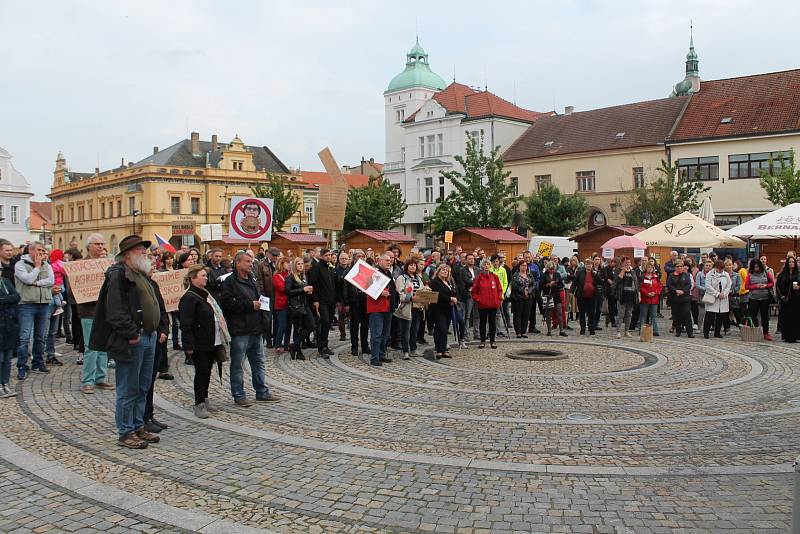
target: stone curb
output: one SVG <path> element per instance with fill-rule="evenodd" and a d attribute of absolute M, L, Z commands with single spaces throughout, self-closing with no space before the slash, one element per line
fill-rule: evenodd
<path fill-rule="evenodd" d="M 35 453 L 25 450 L 4 436 L 0 435 L 0 458 L 29 473 L 62 488 L 103 504 L 115 507 L 180 529 L 207 534 L 217 533 L 276 534 L 275 531 L 255 528 L 219 518 L 203 512 L 185 510 L 133 494 L 106 484 L 100 483 L 73 472 L 59 464 L 45 459 Z"/>

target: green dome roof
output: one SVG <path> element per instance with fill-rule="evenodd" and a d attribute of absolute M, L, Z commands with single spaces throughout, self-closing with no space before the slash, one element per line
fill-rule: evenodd
<path fill-rule="evenodd" d="M 407 55 L 407 60 L 405 69 L 391 80 L 386 92 L 391 92 L 416 87 L 424 87 L 436 90 L 441 90 L 445 88 L 446 84 L 442 78 L 431 70 L 428 61 L 428 55 L 419 43 L 418 39 Z"/>

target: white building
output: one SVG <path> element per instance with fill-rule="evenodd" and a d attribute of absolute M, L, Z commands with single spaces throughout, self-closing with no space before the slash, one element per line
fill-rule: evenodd
<path fill-rule="evenodd" d="M 29 207 L 30 198 L 34 195 L 30 190 L 30 184 L 22 174 L 14 168 L 11 162 L 12 157 L 7 151 L 0 147 L 0 238 L 7 239 L 16 245 L 27 243 L 30 239 L 30 234 L 28 229 Z"/>
<path fill-rule="evenodd" d="M 408 207 L 400 226 L 406 234 L 416 238 L 419 244 L 431 244 L 430 236 L 426 236 L 425 218 L 434 213 L 437 203 L 451 193 L 452 187 L 439 172 L 453 169 L 457 164 L 455 156 L 464 154 L 467 134 L 477 137 L 483 136 L 486 152 L 495 146 L 506 147 L 515 141 L 536 119 L 544 114 L 521 108 L 485 90 L 479 90 L 454 82 L 445 88 L 444 80 L 430 69 L 427 54 L 418 43 L 408 52 L 405 70 L 393 78 L 384 94 L 386 155 L 384 177 L 401 190 Z"/>

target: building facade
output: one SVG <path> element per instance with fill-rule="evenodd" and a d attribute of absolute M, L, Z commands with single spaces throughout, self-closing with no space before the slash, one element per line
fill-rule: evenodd
<path fill-rule="evenodd" d="M 523 109 L 485 90 L 479 90 L 454 82 L 446 86 L 443 79 L 430 70 L 427 54 L 417 42 L 408 54 L 405 70 L 393 79 L 384 93 L 385 118 L 386 159 L 383 169 L 385 179 L 401 190 L 408 207 L 398 229 L 415 238 L 420 245 L 432 245 L 432 236 L 426 234 L 425 219 L 434 213 L 438 203 L 452 191 L 452 186 L 439 172 L 456 169 L 463 170 L 454 157 L 464 155 L 468 134 L 482 142 L 487 152 L 496 146 L 506 147 L 512 143 L 537 119 L 545 114 Z"/>
<path fill-rule="evenodd" d="M 33 194 L 30 189 L 30 185 L 26 178 L 13 166 L 11 153 L 0 147 L 0 237 L 8 240 L 17 245 L 25 244 L 30 241 L 30 233 L 28 228 L 30 213 L 29 203 Z"/>
<path fill-rule="evenodd" d="M 48 247 L 53 247 L 52 231 L 53 229 L 51 212 L 52 202 L 39 202 L 31 201 L 29 207 L 30 211 L 29 224 L 29 239 L 32 241 L 39 241 L 43 243 Z"/>

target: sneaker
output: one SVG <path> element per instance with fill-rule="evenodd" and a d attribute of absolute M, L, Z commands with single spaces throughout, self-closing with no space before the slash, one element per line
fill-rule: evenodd
<path fill-rule="evenodd" d="M 404 360 L 410 360 L 411 358 L 409 353 L 408 352 L 404 352 L 402 358 Z"/>
<path fill-rule="evenodd" d="M 459 342 L 458 347 L 459 349 L 463 349 L 462 350 L 467 348 L 467 344 L 462 341 L 463 342 Z"/>
<path fill-rule="evenodd" d="M 52 315 L 53 317 L 58 316 L 64 313 L 64 312 L 63 308 L 59 307 L 57 307 L 54 311 Z"/>
<path fill-rule="evenodd" d="M 0 388 L 0 398 L 10 398 L 14 397 L 18 394 L 17 393 L 9 388 L 7 384 L 3 384 Z"/>
<path fill-rule="evenodd" d="M 83 365 L 84 361 L 84 354 L 82 353 L 78 353 L 78 357 L 76 359 L 76 365 Z"/>
<path fill-rule="evenodd" d="M 764 338 L 765 341 L 773 341 L 773 337 L 769 334 L 764 334 L 763 338 Z"/>
<path fill-rule="evenodd" d="M 241 398 L 239 399 L 235 399 L 234 403 L 238 406 L 245 407 L 251 407 L 254 403 L 246 398 Z"/>
<path fill-rule="evenodd" d="M 568 336 L 567 332 L 563 331 L 560 331 L 559 334 L 559 336 L 564 337 L 568 337 Z"/>
<path fill-rule="evenodd" d="M 161 432 L 163 430 L 162 427 L 156 424 L 152 421 L 146 421 L 144 427 L 143 427 L 147 432 L 156 434 Z"/>
<path fill-rule="evenodd" d="M 115 389 L 115 386 L 111 384 L 104 382 L 100 382 L 102 383 L 97 383 L 96 382 L 95 387 L 99 389 L 111 391 Z"/>
<path fill-rule="evenodd" d="M 18 369 L 18 373 L 17 380 L 22 381 L 26 379 L 27 375 L 27 369 L 28 368 L 22 367 Z"/>
<path fill-rule="evenodd" d="M 160 427 L 162 428 L 160 429 L 166 429 L 170 427 L 166 424 L 159 421 L 152 417 L 151 422 Z"/>
<path fill-rule="evenodd" d="M 116 364 L 114 360 L 109 360 L 108 363 L 108 368 L 111 369 L 116 368 Z"/>
<path fill-rule="evenodd" d="M 84 394 L 94 394 L 95 391 L 93 386 L 89 385 L 83 385 L 80 389 L 81 393 Z"/>
<path fill-rule="evenodd" d="M 390 358 L 386 357 L 382 357 L 381 359 L 380 357 L 380 362 L 383 363 L 391 363 L 393 360 Z"/>
<path fill-rule="evenodd" d="M 159 373 L 158 375 L 158 379 L 167 380 L 174 380 L 174 376 L 171 374 L 167 372 L 165 373 Z"/>
<path fill-rule="evenodd" d="M 209 413 L 206 407 L 205 402 L 199 404 L 194 406 L 193 410 L 195 417 L 202 419 L 209 418 Z"/>
<path fill-rule="evenodd" d="M 377 367 L 381 367 L 383 364 L 379 361 L 376 362 L 370 361 L 370 365 L 373 366 Z"/>
<path fill-rule="evenodd" d="M 359 352 L 357 348 L 355 349 L 351 349 L 351 355 L 355 357 L 357 357 L 359 356 Z"/>
<path fill-rule="evenodd" d="M 185 365 L 187 365 L 192 366 L 193 364 L 192 357 L 188 355 L 185 356 L 185 362 L 184 360 Z"/>
<path fill-rule="evenodd" d="M 63 366 L 63 364 L 57 357 L 53 356 L 49 358 L 47 358 L 46 363 L 50 365 L 61 366 Z"/>
<path fill-rule="evenodd" d="M 617 332 L 616 336 L 617 338 L 621 338 L 622 337 L 622 333 L 621 332 Z"/>
<path fill-rule="evenodd" d="M 49 374 L 49 369 L 45 366 L 47 365 L 40 365 L 42 366 L 32 368 L 32 372 L 40 374 Z"/>
<path fill-rule="evenodd" d="M 626 336 L 624 337 L 630 338 L 632 337 L 630 331 L 626 331 L 624 335 Z"/>
<path fill-rule="evenodd" d="M 329 356 L 334 355 L 334 353 L 331 349 L 326 347 L 322 352 L 324 355 Z"/>
<path fill-rule="evenodd" d="M 494 343 L 490 343 L 490 348 L 492 349 L 496 349 L 498 348 L 496 344 Z"/>
<path fill-rule="evenodd" d="M 138 438 L 147 443 L 157 443 L 160 441 L 160 437 L 154 434 L 148 432 L 142 427 L 135 432 Z"/>
<path fill-rule="evenodd" d="M 131 449 L 147 449 L 148 443 L 140 439 L 137 434 L 132 432 L 124 436 L 119 438 L 117 444 L 120 446 L 125 447 Z"/>
<path fill-rule="evenodd" d="M 262 398 L 257 397 L 256 400 L 262 402 L 279 402 L 280 398 L 275 395 L 271 393 L 268 393 L 266 397 L 262 397 Z"/>
<path fill-rule="evenodd" d="M 209 400 L 211 399 L 206 398 L 204 402 L 205 404 L 206 410 L 209 412 L 219 412 L 223 410 L 218 406 L 219 405 L 214 404 Z"/>

